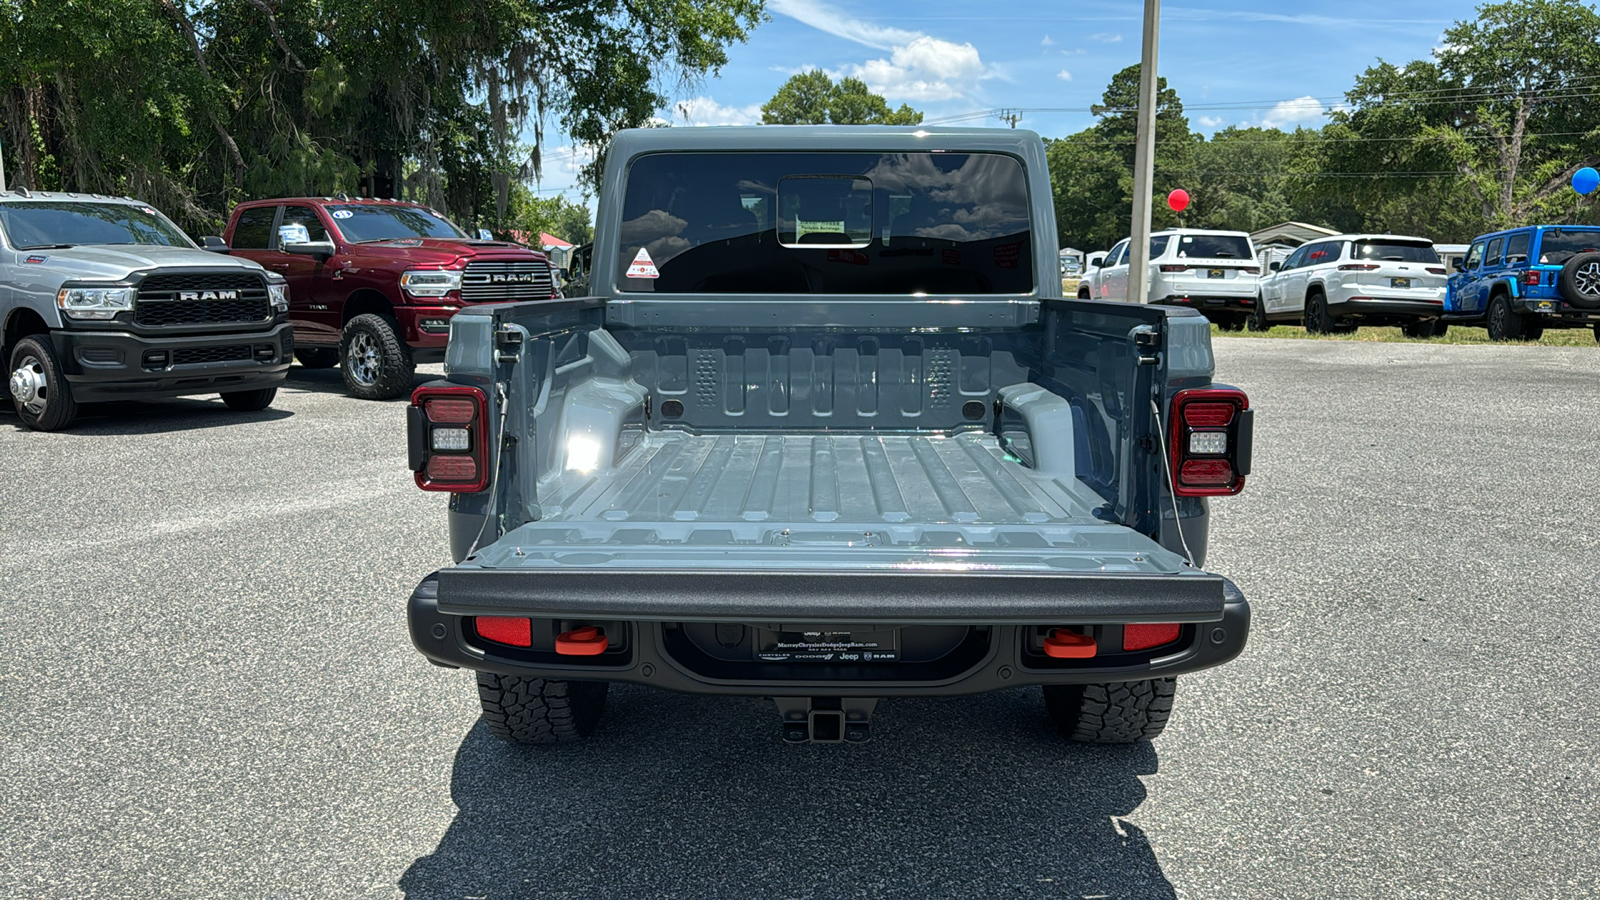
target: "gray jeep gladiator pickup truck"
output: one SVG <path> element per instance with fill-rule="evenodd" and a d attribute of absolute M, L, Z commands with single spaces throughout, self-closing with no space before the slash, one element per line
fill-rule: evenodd
<path fill-rule="evenodd" d="M 268 408 L 285 377 L 293 351 L 285 279 L 253 262 L 201 250 L 173 223 L 143 201 L 83 194 L 13 191 L 0 194 L 0 358 L 7 362 L 9 396 L 25 426 L 44 431 L 64 429 L 76 418 L 78 402 L 150 399 L 217 392 L 231 409 L 253 411 Z M 208 246 L 223 248 L 219 239 L 208 239 Z"/>
<path fill-rule="evenodd" d="M 879 699 L 1041 686 L 1048 714 L 1067 739 L 1119 743 L 1155 737 L 1169 717 L 1177 676 L 1226 662 L 1242 652 L 1250 623 L 1247 601 L 1227 578 L 1205 571 L 1209 497 L 1237 494 L 1249 470 L 1253 413 L 1243 392 L 1214 383 L 1208 320 L 1183 309 L 1062 298 L 1049 179 L 1042 141 L 1027 131 L 862 127 L 762 127 L 623 131 L 609 148 L 601 194 L 589 296 L 464 309 L 452 319 L 444 381 L 418 387 L 408 410 L 409 460 L 420 488 L 447 492 L 454 566 L 427 576 L 409 598 L 412 642 L 435 664 L 475 670 L 485 722 L 496 735 L 526 744 L 577 740 L 597 727 L 610 681 L 775 700 L 785 740 L 866 741 Z"/>

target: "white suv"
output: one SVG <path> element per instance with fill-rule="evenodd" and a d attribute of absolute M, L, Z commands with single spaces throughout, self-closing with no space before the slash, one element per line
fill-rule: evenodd
<path fill-rule="evenodd" d="M 1225 330 L 1242 330 L 1256 303 L 1259 267 L 1249 235 L 1243 232 L 1178 229 L 1154 233 L 1150 239 L 1150 280 L 1149 303 L 1186 306 L 1197 309 Z M 1114 246 L 1092 281 L 1089 295 L 1097 299 L 1128 300 L 1129 241 L 1125 239 Z"/>
<path fill-rule="evenodd" d="M 1442 264 L 1431 241 L 1414 236 L 1370 235 L 1337 235 L 1301 246 L 1259 282 L 1260 298 L 1249 324 L 1252 330 L 1265 331 L 1276 323 L 1303 323 L 1311 333 L 1351 333 L 1360 325 L 1399 325 L 1410 337 L 1429 337 L 1444 333 L 1443 311 L 1448 271 Z"/>

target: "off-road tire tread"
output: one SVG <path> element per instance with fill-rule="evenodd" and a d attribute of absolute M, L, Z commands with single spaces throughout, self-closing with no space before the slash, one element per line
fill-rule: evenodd
<path fill-rule="evenodd" d="M 576 742 L 592 734 L 604 710 L 608 686 L 606 682 L 582 682 L 528 678 L 479 671 L 477 678 L 483 720 L 491 732 L 498 737 L 518 744 L 539 745 Z"/>
<path fill-rule="evenodd" d="M 1043 691 L 1047 710 L 1059 733 L 1070 740 L 1087 743 L 1124 744 L 1152 740 L 1162 733 L 1170 717 L 1175 697 L 1176 679 L 1171 677 L 1127 682 L 1044 686 Z"/>
<path fill-rule="evenodd" d="M 221 398 L 230 409 L 243 412 L 253 412 L 267 409 L 273 401 L 277 392 L 277 388 L 266 388 L 262 389 L 221 393 Z"/>
<path fill-rule="evenodd" d="M 368 313 L 356 316 L 346 325 L 342 336 L 340 349 L 341 373 L 350 394 L 360 399 L 381 400 L 393 399 L 408 394 L 411 388 L 416 366 L 408 347 L 399 339 L 399 323 L 391 316 Z M 370 330 L 377 340 L 384 357 L 384 366 L 374 384 L 370 386 L 359 385 L 349 375 L 346 362 L 349 343 L 354 330 L 362 328 Z"/>

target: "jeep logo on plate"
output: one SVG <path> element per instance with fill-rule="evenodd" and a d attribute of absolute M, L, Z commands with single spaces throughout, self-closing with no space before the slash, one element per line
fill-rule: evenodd
<path fill-rule="evenodd" d="M 178 300 L 184 301 L 238 300 L 239 295 L 238 290 L 221 290 L 217 291 L 183 291 L 178 293 Z"/>
<path fill-rule="evenodd" d="M 538 276 L 534 273 L 517 273 L 515 274 L 493 274 L 489 276 L 491 283 L 534 283 Z"/>

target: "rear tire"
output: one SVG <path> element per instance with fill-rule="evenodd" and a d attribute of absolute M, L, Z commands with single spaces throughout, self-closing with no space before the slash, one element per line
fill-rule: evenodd
<path fill-rule="evenodd" d="M 12 350 L 9 369 L 9 390 L 14 408 L 25 425 L 33 430 L 50 432 L 65 429 L 75 420 L 78 407 L 54 350 L 46 336 L 36 335 L 20 339 Z"/>
<path fill-rule="evenodd" d="M 484 722 L 491 732 L 502 739 L 518 744 L 538 745 L 577 742 L 593 733 L 603 714 L 609 683 L 550 680 L 477 672 L 478 689 Z"/>
<path fill-rule="evenodd" d="M 1593 328 L 1594 336 L 1597 343 L 1600 343 L 1600 323 L 1597 323 Z"/>
<path fill-rule="evenodd" d="M 1218 317 L 1215 321 L 1220 330 L 1226 332 L 1240 332 L 1244 330 L 1246 325 L 1246 320 L 1244 316 L 1238 315 L 1226 315 Z"/>
<path fill-rule="evenodd" d="M 295 351 L 294 357 L 305 369 L 327 369 L 336 367 L 340 361 L 339 349 L 334 348 L 309 348 Z"/>
<path fill-rule="evenodd" d="M 1086 289 L 1080 289 L 1077 294 L 1077 299 L 1086 300 L 1092 299 L 1090 292 Z"/>
<path fill-rule="evenodd" d="M 268 388 L 253 390 L 221 393 L 221 398 L 229 408 L 236 411 L 249 412 L 265 410 L 270 406 L 277 392 L 277 388 Z"/>
<path fill-rule="evenodd" d="M 1490 340 L 1500 342 L 1525 340 L 1525 318 L 1512 309 L 1509 297 L 1504 294 L 1496 294 L 1491 298 L 1486 317 L 1486 329 Z"/>
<path fill-rule="evenodd" d="M 1428 320 L 1402 324 L 1401 329 L 1403 334 L 1408 338 L 1429 339 L 1442 335 L 1446 326 L 1436 320 Z"/>
<path fill-rule="evenodd" d="M 1151 740 L 1161 734 L 1171 714 L 1175 692 L 1175 677 L 1121 683 L 1049 685 L 1043 687 L 1046 709 L 1061 736 L 1077 742 L 1112 744 L 1124 744 Z"/>
<path fill-rule="evenodd" d="M 1257 303 L 1247 319 L 1247 326 L 1251 332 L 1267 332 L 1271 330 L 1273 324 L 1267 320 L 1264 305 L 1264 301 L 1258 294 Z"/>
<path fill-rule="evenodd" d="M 385 400 L 403 396 L 411 390 L 415 367 L 409 348 L 400 340 L 398 323 L 392 316 L 363 313 L 353 318 L 344 328 L 340 349 L 341 371 L 349 393 L 359 399 Z"/>

